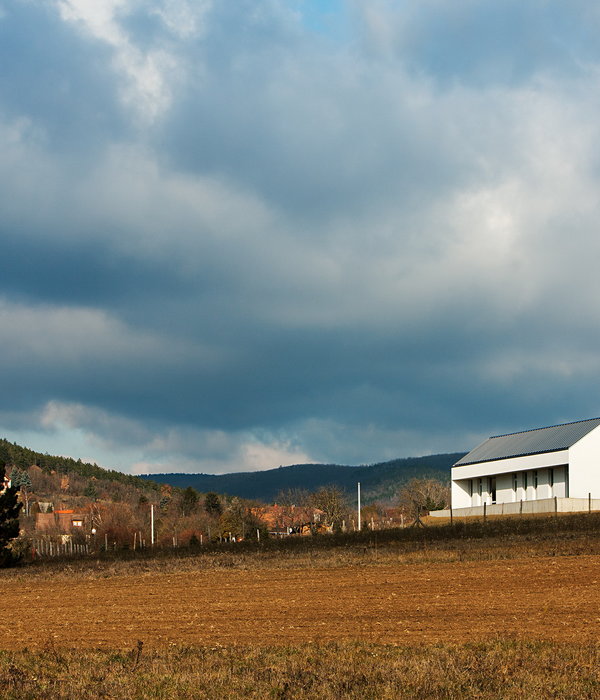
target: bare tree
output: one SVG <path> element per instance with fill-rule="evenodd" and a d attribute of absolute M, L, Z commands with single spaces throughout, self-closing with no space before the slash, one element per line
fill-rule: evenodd
<path fill-rule="evenodd" d="M 312 502 L 315 507 L 323 511 L 327 522 L 335 531 L 341 528 L 343 519 L 347 516 L 349 509 L 345 492 L 337 486 L 327 486 L 319 488 L 312 496 Z"/>
<path fill-rule="evenodd" d="M 419 515 L 426 515 L 429 511 L 442 509 L 447 507 L 450 502 L 450 488 L 448 484 L 432 478 L 413 478 L 402 487 L 399 493 L 399 501 L 400 505 L 406 512 L 410 516 L 415 518 Z"/>
<path fill-rule="evenodd" d="M 298 528 L 302 525 L 312 520 L 311 498 L 310 494 L 306 489 L 294 488 L 281 491 L 277 494 L 275 502 L 279 509 L 277 524 L 279 527 L 290 528 Z"/>

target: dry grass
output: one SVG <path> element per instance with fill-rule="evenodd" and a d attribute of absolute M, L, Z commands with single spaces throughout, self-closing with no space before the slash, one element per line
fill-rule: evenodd
<path fill-rule="evenodd" d="M 136 648 L 131 653 L 59 651 L 49 647 L 43 652 L 0 652 L 0 686 L 5 700 L 50 698 L 64 700 L 86 697 L 124 699 L 171 698 L 280 698 L 336 700 L 340 698 L 368 700 L 444 698 L 513 699 L 531 698 L 582 699 L 600 697 L 600 645 L 556 644 L 499 639 L 483 644 L 420 646 L 393 646 L 349 642 L 261 648 L 215 646 L 195 648 L 173 646 L 166 650 L 142 654 L 138 660 Z"/>
<path fill-rule="evenodd" d="M 105 698 L 212 698 L 365 699 L 509 699 L 535 698 L 579 699 L 600 697 L 600 645 L 596 643 L 524 641 L 521 631 L 513 636 L 472 644 L 387 644 L 350 641 L 299 643 L 292 646 L 236 645 L 184 646 L 172 644 L 131 652 L 80 649 L 75 638 L 68 649 L 55 647 L 50 640 L 42 651 L 0 651 L 0 697 L 10 700 L 51 698 L 55 700 L 90 697 Z M 335 538 L 320 537 L 301 542 L 273 543 L 257 548 L 234 545 L 195 552 L 175 551 L 38 563 L 0 572 L 4 589 L 45 580 L 87 580 L 133 575 L 236 569 L 244 570 L 402 566 L 409 575 L 411 566 L 433 563 L 488 561 L 600 554 L 600 516 L 594 515 L 481 523 L 385 533 L 364 533 L 359 536 Z M 581 595 L 594 597 L 594 588 L 588 588 Z M 593 609 L 596 599 L 588 599 Z"/>

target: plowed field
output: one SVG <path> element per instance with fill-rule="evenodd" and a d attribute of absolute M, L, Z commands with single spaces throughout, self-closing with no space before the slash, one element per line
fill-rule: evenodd
<path fill-rule="evenodd" d="M 392 643 L 425 643 L 482 640 L 498 634 L 559 640 L 597 640 L 600 635 L 600 556 L 575 556 L 502 561 L 320 569 L 200 570 L 193 572 L 122 575 L 101 579 L 32 578 L 4 588 L 0 649 L 39 648 L 48 645 L 89 648 L 131 648 L 139 638 L 149 647 L 162 647 L 170 644 L 284 644 L 312 641 L 356 639 Z"/>

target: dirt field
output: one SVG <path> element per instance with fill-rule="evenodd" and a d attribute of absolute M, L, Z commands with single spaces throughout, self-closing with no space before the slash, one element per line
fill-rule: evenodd
<path fill-rule="evenodd" d="M 350 639 L 405 644 L 409 643 L 461 642 L 487 639 L 497 634 L 533 639 L 540 638 L 567 641 L 597 640 L 600 635 L 600 555 L 501 561 L 319 569 L 216 570 L 162 574 L 122 575 L 102 579 L 34 577 L 14 582 L 3 581 L 4 601 L 0 640 L 1 649 L 57 647 L 106 648 L 132 648 L 138 639 L 150 647 L 164 647 L 170 644 L 285 644 L 301 642 Z"/>

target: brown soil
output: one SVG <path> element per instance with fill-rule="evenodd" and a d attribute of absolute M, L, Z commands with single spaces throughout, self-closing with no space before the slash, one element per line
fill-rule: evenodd
<path fill-rule="evenodd" d="M 403 644 L 485 640 L 497 635 L 569 641 L 597 640 L 600 635 L 600 555 L 501 561 L 323 569 L 209 570 L 117 576 L 101 579 L 31 578 L 4 588 L 3 623 L 0 627 L 0 649 L 55 647 L 116 648 L 133 647 L 139 638 L 149 647 L 163 647 L 169 644 L 285 644 L 314 641 L 355 639 Z"/>

